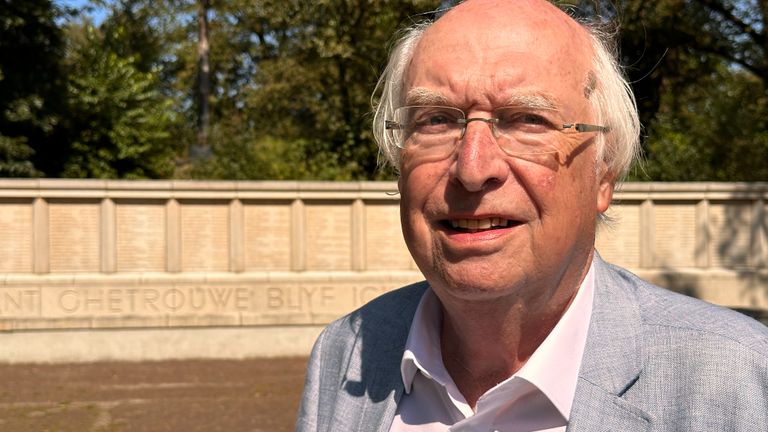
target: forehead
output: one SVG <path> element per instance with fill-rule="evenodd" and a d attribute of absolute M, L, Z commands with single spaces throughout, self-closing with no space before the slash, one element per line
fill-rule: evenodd
<path fill-rule="evenodd" d="M 455 8 L 426 30 L 418 44 L 406 73 L 406 90 L 423 87 L 434 90 L 461 104 L 496 104 L 519 93 L 548 94 L 556 99 L 583 98 L 588 79 L 591 60 L 591 46 L 586 31 L 569 17 L 545 1 L 526 0 L 497 2 L 480 0 L 467 2 Z"/>

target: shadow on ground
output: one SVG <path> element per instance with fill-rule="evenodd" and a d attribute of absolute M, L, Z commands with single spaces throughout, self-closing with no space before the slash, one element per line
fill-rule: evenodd
<path fill-rule="evenodd" d="M 46 431 L 51 432 L 105 432 L 140 431 L 144 432 L 275 431 L 293 431 L 307 358 L 276 358 L 244 360 L 194 360 L 151 362 L 111 362 L 80 364 L 0 364 L 0 430 L 6 432 Z"/>

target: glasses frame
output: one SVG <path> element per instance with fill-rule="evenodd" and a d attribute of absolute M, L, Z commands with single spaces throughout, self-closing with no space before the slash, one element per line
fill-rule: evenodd
<path fill-rule="evenodd" d="M 447 109 L 461 113 L 462 117 L 455 122 L 461 126 L 458 140 L 463 139 L 468 124 L 473 121 L 480 121 L 489 124 L 495 138 L 504 135 L 497 131 L 496 125 L 500 119 L 496 117 L 467 117 L 466 113 L 462 110 L 455 107 L 436 105 L 406 105 L 395 109 L 395 111 L 403 109 L 416 108 L 434 108 Z M 610 128 L 605 126 L 576 122 L 570 123 L 562 123 L 562 125 L 557 131 L 564 133 L 586 133 L 590 132 L 603 133 L 609 132 Z M 385 120 L 385 130 L 405 130 L 409 125 L 391 120 Z M 405 149 L 405 139 L 400 140 L 394 140 L 397 147 L 401 149 Z M 552 153 L 558 152 L 554 149 L 547 152 L 541 152 L 541 154 Z M 505 106 L 496 109 L 501 110 L 507 108 L 518 108 Z M 570 129 L 573 132 L 565 132 Z"/>

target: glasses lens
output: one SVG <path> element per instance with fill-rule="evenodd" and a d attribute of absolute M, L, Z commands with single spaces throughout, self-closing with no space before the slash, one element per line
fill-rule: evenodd
<path fill-rule="evenodd" d="M 452 150 L 463 126 L 464 113 L 456 108 L 437 106 L 407 106 L 396 109 L 394 117 L 396 122 L 400 125 L 396 135 L 398 146 L 402 148 L 406 148 L 423 153 L 440 153 Z"/>
<path fill-rule="evenodd" d="M 513 155 L 557 153 L 557 144 L 563 138 L 555 116 L 555 112 L 551 110 L 519 108 L 515 107 L 505 107 L 496 111 L 494 115 L 498 120 L 495 126 L 499 146 L 507 153 Z"/>

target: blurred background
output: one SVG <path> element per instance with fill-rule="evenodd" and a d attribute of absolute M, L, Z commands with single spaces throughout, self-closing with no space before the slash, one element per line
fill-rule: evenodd
<path fill-rule="evenodd" d="M 391 172 L 377 170 L 376 150 L 370 135 L 371 95 L 396 29 L 434 15 L 435 10 L 450 7 L 456 1 L 402 0 L 393 1 L 107 0 L 1 0 L 0 17 L 0 177 L 241 179 L 361 180 L 393 178 Z M 764 0 L 560 1 L 571 13 L 621 25 L 620 52 L 640 108 L 646 161 L 632 172 L 631 181 L 755 181 L 768 180 L 768 92 L 768 32 L 766 20 L 768 6 Z"/>

